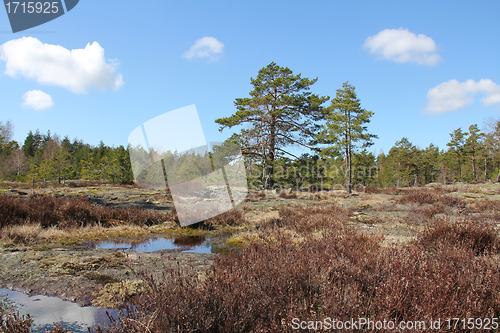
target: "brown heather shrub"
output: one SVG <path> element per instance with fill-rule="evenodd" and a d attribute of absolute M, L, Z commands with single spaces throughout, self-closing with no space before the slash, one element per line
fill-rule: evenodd
<path fill-rule="evenodd" d="M 490 212 L 500 212 L 500 200 L 487 200 L 489 201 L 484 201 L 476 202 L 474 207 L 474 211 L 480 213 L 489 211 Z"/>
<path fill-rule="evenodd" d="M 66 182 L 67 186 L 68 186 L 72 188 L 88 187 L 95 186 L 100 186 L 104 184 L 104 182 L 103 181 L 93 180 L 70 180 Z M 53 185 L 49 185 L 52 187 L 53 187 Z"/>
<path fill-rule="evenodd" d="M 244 216 L 241 210 L 237 209 L 233 209 L 211 218 L 203 222 L 204 225 L 213 228 L 228 226 L 240 226 L 244 224 L 245 220 Z"/>
<path fill-rule="evenodd" d="M 384 194 L 395 195 L 399 195 L 404 193 L 407 191 L 399 189 L 395 187 L 391 187 L 393 188 L 385 188 L 381 189 L 381 193 Z"/>
<path fill-rule="evenodd" d="M 464 250 L 473 253 L 474 255 L 491 254 L 496 254 L 500 253 L 500 238 L 496 229 L 490 224 L 480 221 L 475 221 L 467 220 L 459 222 L 452 222 L 446 219 L 442 218 L 437 220 L 436 225 L 431 229 L 424 231 L 417 243 L 417 244 L 425 249 L 434 250 L 447 247 Z"/>
<path fill-rule="evenodd" d="M 279 197 L 281 198 L 288 199 L 292 199 L 297 198 L 297 194 L 294 192 L 290 192 L 282 191 L 279 193 Z"/>
<path fill-rule="evenodd" d="M 419 189 L 417 190 L 413 190 L 409 191 L 403 196 L 397 199 L 396 198 L 396 203 L 401 204 L 411 203 L 426 204 L 432 204 L 438 201 L 440 196 L 433 191 L 425 189 Z"/>
<path fill-rule="evenodd" d="M 0 333 L 30 333 L 33 320 L 31 319 L 29 315 L 23 316 L 16 312 L 17 313 L 4 314 L 0 313 Z"/>
<path fill-rule="evenodd" d="M 377 320 L 411 321 L 441 318 L 492 318 L 500 316 L 500 271 L 498 263 L 481 256 L 477 257 L 468 251 L 447 247 L 433 251 L 423 251 L 418 245 L 400 249 L 382 247 L 377 239 L 346 228 L 344 233 L 326 233 L 322 239 L 308 238 L 298 247 L 286 236 L 280 233 L 274 240 L 274 246 L 253 244 L 237 253 L 217 258 L 203 281 L 174 268 L 167 268 L 164 280 L 155 280 L 145 271 L 140 277 L 149 284 L 153 293 L 138 295 L 136 307 L 111 328 L 100 328 L 99 332 L 290 332 L 293 317 L 303 320 L 322 320 L 328 316 L 343 321 L 361 317 Z"/>
<path fill-rule="evenodd" d="M 246 202 L 254 202 L 259 200 L 259 198 L 263 198 L 267 196 L 266 195 L 264 191 L 260 192 L 249 192 L 245 199 Z"/>
<path fill-rule="evenodd" d="M 407 191 L 405 195 L 395 200 L 398 204 L 414 203 L 423 204 L 429 204 L 440 203 L 445 206 L 452 207 L 465 207 L 465 202 L 463 199 L 447 195 L 443 195 L 431 190 L 425 189 L 419 189 L 417 190 L 411 190 Z"/>
<path fill-rule="evenodd" d="M 307 232 L 312 232 L 337 227 L 345 223 L 352 212 L 332 204 L 327 206 L 319 207 L 313 207 L 293 206 L 280 209 L 278 218 L 271 219 L 263 223 L 262 227 L 264 230 L 278 228 L 286 228 L 300 233 Z"/>
<path fill-rule="evenodd" d="M 12 182 L 2 181 L 4 182 L 0 182 L 0 188 L 4 188 L 23 189 L 33 189 L 33 185 L 29 183 L 13 182 Z"/>
<path fill-rule="evenodd" d="M 438 193 L 447 193 L 458 192 L 458 188 L 456 186 L 450 187 L 444 187 L 440 185 L 432 187 L 432 191 L 433 190 Z"/>
<path fill-rule="evenodd" d="M 167 220 L 173 220 L 173 215 L 169 212 L 162 212 L 143 209 L 135 207 L 119 208 L 113 208 L 93 205 L 86 197 L 65 197 L 37 196 L 29 198 L 13 197 L 5 195 L 0 195 L 0 228 L 10 225 L 39 224 L 44 228 L 57 225 L 62 228 L 91 225 L 99 223 L 106 225 L 116 220 L 141 226 L 161 223 Z"/>
<path fill-rule="evenodd" d="M 423 205 L 419 207 L 414 210 L 415 213 L 420 214 L 424 217 L 428 219 L 434 216 L 434 215 L 439 214 L 445 213 L 447 207 L 443 204 L 439 202 L 436 202 L 438 203 L 427 205 Z"/>
<path fill-rule="evenodd" d="M 362 188 L 358 189 L 358 192 L 362 192 L 370 194 L 377 194 L 382 193 L 382 190 L 378 188 L 374 187 L 367 187 L 369 186 Z"/>

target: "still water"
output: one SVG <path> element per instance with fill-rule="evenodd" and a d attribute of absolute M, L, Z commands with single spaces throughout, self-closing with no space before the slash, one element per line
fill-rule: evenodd
<path fill-rule="evenodd" d="M 0 288 L 0 296 L 12 304 L 19 313 L 23 315 L 29 314 L 34 321 L 32 332 L 44 332 L 48 329 L 52 328 L 54 323 L 59 323 L 72 332 L 88 332 L 87 328 L 99 324 L 104 325 L 109 323 L 109 319 L 106 314 L 106 310 L 112 317 L 117 318 L 118 314 L 118 310 L 113 310 L 93 307 L 93 306 L 82 307 L 69 301 L 64 301 L 59 298 L 39 295 L 35 296 L 29 296 L 23 293 Z"/>
<path fill-rule="evenodd" d="M 134 240 L 100 241 L 92 243 L 89 247 L 94 248 L 113 249 L 121 251 L 152 252 L 162 250 L 170 250 L 174 252 L 211 253 L 220 253 L 220 249 L 227 249 L 226 241 L 232 236 L 230 235 L 211 235 L 209 236 L 201 236 L 197 237 L 187 236 L 172 238 L 155 237 L 146 239 Z"/>
<path fill-rule="evenodd" d="M 88 332 L 87 328 L 99 324 L 104 325 L 109 323 L 109 319 L 106 314 L 106 310 L 112 317 L 117 318 L 118 310 L 101 309 L 92 306 L 81 307 L 75 303 L 64 301 L 56 297 L 40 296 L 29 296 L 23 293 L 0 288 L 0 298 L 5 298 L 11 302 L 22 315 L 29 314 L 34 320 L 32 333 L 40 333 L 52 328 L 54 322 L 61 324 L 70 331 L 77 333 Z M 112 249 L 120 251 L 152 252 L 162 250 L 169 250 L 173 252 L 210 253 L 219 253 L 229 249 L 225 242 L 232 236 L 228 234 L 194 237 L 186 236 L 171 238 L 154 237 L 146 239 L 134 240 L 99 241 L 90 244 L 90 248 L 97 248 Z"/>

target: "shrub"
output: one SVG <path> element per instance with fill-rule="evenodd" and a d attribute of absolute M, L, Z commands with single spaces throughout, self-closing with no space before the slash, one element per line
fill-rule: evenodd
<path fill-rule="evenodd" d="M 208 226 L 214 228 L 218 227 L 231 226 L 239 226 L 244 225 L 245 219 L 240 209 L 233 209 L 211 218 L 203 222 L 203 225 Z"/>
<path fill-rule="evenodd" d="M 295 192 L 291 192 L 281 191 L 279 194 L 279 196 L 280 198 L 289 199 L 297 198 L 297 194 Z"/>
<path fill-rule="evenodd" d="M 33 320 L 29 316 L 22 316 L 17 313 L 4 314 L 0 313 L 0 332 L 11 333 L 30 333 Z"/>
<path fill-rule="evenodd" d="M 447 195 L 439 194 L 438 192 L 426 189 L 420 189 L 416 190 L 412 190 L 408 191 L 405 195 L 397 199 L 396 198 L 396 203 L 401 204 L 412 203 L 425 204 L 429 204 L 440 203 L 448 207 L 465 207 L 465 201 L 459 198 Z"/>
<path fill-rule="evenodd" d="M 436 223 L 435 227 L 427 230 L 423 233 L 418 241 L 418 245 L 422 246 L 425 249 L 435 250 L 440 248 L 449 247 L 468 251 L 476 255 L 488 253 L 500 253 L 500 245 L 498 233 L 492 226 L 484 222 L 467 220 L 462 222 L 451 222 L 445 219 L 439 219 Z"/>
<path fill-rule="evenodd" d="M 448 247 L 427 252 L 417 245 L 399 249 L 381 247 L 377 240 L 346 227 L 345 232 L 327 233 L 320 239 L 308 237 L 300 246 L 294 245 L 290 238 L 280 233 L 272 241 L 261 244 L 253 244 L 237 253 L 217 258 L 203 282 L 174 268 L 165 268 L 168 272 L 163 279 L 155 280 L 145 271 L 141 276 L 151 287 L 152 293 L 140 295 L 134 308 L 129 308 L 129 313 L 111 328 L 100 328 L 98 332 L 144 332 L 146 327 L 152 332 L 290 332 L 292 318 L 315 321 L 334 316 L 338 320 L 348 320 L 359 317 L 400 321 L 428 320 L 432 318 L 475 317 L 497 317 L 500 313 L 500 270 L 497 262 L 478 257 L 465 250 Z"/>
<path fill-rule="evenodd" d="M 310 207 L 294 206 L 280 209 L 278 219 L 270 219 L 261 226 L 264 229 L 285 228 L 299 232 L 310 232 L 337 227 L 346 222 L 348 217 L 353 213 L 348 210 L 344 209 L 335 205 L 330 205 L 322 207 Z"/>
<path fill-rule="evenodd" d="M 163 212 L 143 209 L 135 207 L 119 208 L 113 208 L 93 205 L 86 197 L 64 197 L 36 196 L 29 198 L 13 197 L 5 195 L 0 195 L 0 229 L 9 225 L 40 224 L 43 228 L 56 225 L 62 228 L 91 225 L 98 223 L 105 225 L 114 220 L 118 220 L 141 226 L 146 225 L 151 225 L 174 219 L 173 214 L 169 212 Z"/>

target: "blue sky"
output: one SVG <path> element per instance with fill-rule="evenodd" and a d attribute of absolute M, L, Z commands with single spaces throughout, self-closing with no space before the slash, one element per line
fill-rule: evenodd
<path fill-rule="evenodd" d="M 335 92 L 346 80 L 355 86 L 363 108 L 375 112 L 368 130 L 379 136 L 371 150 L 388 152 L 395 142 L 405 136 L 413 143 L 423 148 L 433 143 L 444 149 L 452 130 L 476 123 L 481 126 L 486 118 L 500 118 L 500 19 L 500 1 L 469 2 L 465 1 L 221 1 L 114 1 L 81 0 L 72 11 L 46 24 L 15 34 L 11 32 L 6 12 L 0 9 L 0 122 L 10 120 L 14 126 L 14 139 L 22 143 L 29 130 L 48 131 L 96 145 L 102 140 L 109 145 L 127 145 L 128 136 L 137 126 L 168 111 L 195 104 L 208 141 L 222 141 L 230 135 L 230 131 L 219 132 L 214 120 L 235 113 L 234 98 L 247 97 L 251 89 L 250 78 L 255 77 L 260 69 L 273 61 L 309 78 L 319 78 L 310 91 L 322 95 L 335 96 Z"/>

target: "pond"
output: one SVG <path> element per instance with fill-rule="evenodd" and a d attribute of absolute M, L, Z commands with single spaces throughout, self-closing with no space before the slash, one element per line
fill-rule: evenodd
<path fill-rule="evenodd" d="M 109 319 L 106 314 L 106 310 L 113 318 L 118 318 L 118 310 L 98 308 L 92 306 L 82 307 L 69 301 L 64 301 L 59 298 L 39 295 L 33 296 L 29 296 L 23 293 L 0 288 L 0 299 L 6 299 L 8 303 L 11 303 L 20 314 L 24 315 L 29 314 L 34 321 L 32 332 L 36 333 L 43 332 L 53 327 L 53 323 L 57 323 L 61 324 L 70 331 L 77 333 L 84 332 L 88 332 L 87 328 L 99 324 L 104 325 L 109 323 Z"/>
<path fill-rule="evenodd" d="M 99 248 L 108 249 L 113 249 L 119 251 L 154 252 L 161 250 L 166 250 L 172 252 L 212 253 L 220 253 L 230 248 L 226 245 L 226 241 L 232 236 L 229 234 L 218 234 L 220 235 L 198 236 L 181 236 L 173 238 L 153 237 L 145 239 L 129 240 L 98 241 L 90 244 L 90 248 L 95 249 Z"/>
<path fill-rule="evenodd" d="M 112 310 L 88 306 L 82 307 L 75 303 L 64 301 L 57 297 L 39 296 L 29 296 L 23 293 L 0 288 L 0 304 L 2 299 L 6 299 L 14 305 L 16 309 L 23 315 L 29 314 L 34 320 L 32 332 L 44 332 L 48 329 L 52 329 L 53 323 L 59 323 L 70 332 L 88 332 L 87 328 L 98 324 L 104 325 L 110 322 L 105 310 L 116 319 L 119 310 Z M 168 252 L 215 253 L 226 253 L 230 248 L 226 243 L 232 234 L 219 234 L 195 237 L 191 236 L 179 236 L 174 238 L 154 237 L 149 238 L 106 241 L 97 241 L 86 245 L 93 250 L 99 248 L 121 251 L 152 252 L 162 250 Z"/>

